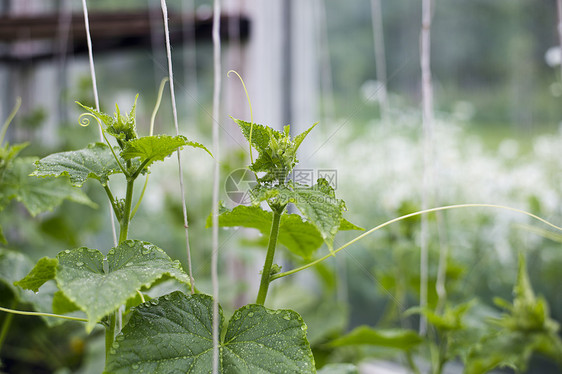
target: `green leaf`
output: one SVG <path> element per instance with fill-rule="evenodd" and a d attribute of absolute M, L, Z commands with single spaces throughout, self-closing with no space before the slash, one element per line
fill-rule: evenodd
<path fill-rule="evenodd" d="M 59 290 L 59 291 L 55 292 L 53 296 L 52 307 L 53 313 L 60 314 L 64 314 L 69 313 L 80 310 L 80 308 L 65 296 L 63 292 Z"/>
<path fill-rule="evenodd" d="M 354 224 L 343 218 L 342 219 L 340 222 L 339 231 L 358 230 L 364 231 L 365 229 Z"/>
<path fill-rule="evenodd" d="M 319 179 L 317 185 L 309 188 L 295 188 L 294 193 L 294 198 L 291 200 L 306 218 L 311 223 L 317 228 L 331 252 L 333 249 L 333 243 L 335 236 L 338 231 L 343 218 L 342 213 L 345 207 L 343 201 L 335 198 L 334 191 L 324 179 Z"/>
<path fill-rule="evenodd" d="M 4 283 L 18 298 L 21 294 L 22 290 L 14 285 L 15 282 L 23 278 L 33 267 L 32 261 L 22 253 L 4 249 L 5 248 L 0 248 L 0 282 Z"/>
<path fill-rule="evenodd" d="M 294 139 L 295 149 L 294 147 L 295 153 L 298 148 L 299 148 L 301 144 L 309 133 L 318 123 L 319 122 L 317 122 L 313 124 L 313 125 L 303 132 L 295 137 Z"/>
<path fill-rule="evenodd" d="M 58 177 L 64 175 L 68 175 L 72 184 L 80 188 L 86 180 L 91 178 L 99 180 L 102 185 L 106 185 L 110 175 L 122 172 L 109 147 L 103 143 L 95 143 L 89 145 L 87 148 L 79 150 L 52 154 L 36 162 L 36 170 L 31 174 L 40 177 Z"/>
<path fill-rule="evenodd" d="M 107 114 L 90 107 L 88 107 L 76 101 L 76 103 L 95 117 L 102 121 L 106 126 L 104 130 L 107 133 L 115 137 L 120 145 L 121 145 L 125 142 L 138 138 L 136 131 L 136 107 L 138 96 L 137 94 L 134 101 L 133 107 L 128 115 L 121 115 L 120 109 L 116 103 L 116 111 L 113 117 Z"/>
<path fill-rule="evenodd" d="M 14 282 L 14 285 L 22 287 L 24 289 L 31 290 L 38 293 L 39 288 L 46 282 L 55 278 L 56 272 L 57 267 L 59 262 L 57 259 L 47 258 L 49 257 L 44 257 L 39 260 L 35 266 L 29 273 L 29 274 L 22 279 L 18 281 Z"/>
<path fill-rule="evenodd" d="M 7 244 L 7 241 L 4 235 L 3 230 L 1 224 L 0 226 L 0 243 L 5 244 Z"/>
<path fill-rule="evenodd" d="M 420 344 L 423 340 L 417 333 L 411 330 L 401 329 L 375 329 L 368 326 L 359 326 L 346 335 L 336 339 L 329 344 L 334 347 L 357 345 L 370 345 L 401 349 L 402 350 L 409 350 Z"/>
<path fill-rule="evenodd" d="M 212 314 L 213 302 L 210 296 L 198 294 L 194 295 L 186 295 L 180 292 L 174 292 L 141 305 L 133 312 L 128 324 L 122 330 L 109 354 L 104 373 L 170 373 L 174 372 L 189 373 L 208 373 L 212 365 Z M 270 310 L 258 305 L 247 305 L 236 311 L 230 320 L 225 332 L 220 332 L 219 372 L 224 374 L 245 373 L 315 373 L 313 356 L 306 338 L 306 326 L 298 314 L 289 310 Z M 222 310 L 219 306 L 220 329 L 224 320 Z"/>
<path fill-rule="evenodd" d="M 87 325 L 87 331 L 91 331 L 97 322 L 126 302 L 129 298 L 134 297 L 140 288 L 149 286 L 165 274 L 189 284 L 189 278 L 181 269 L 179 261 L 173 261 L 159 248 L 149 243 L 133 240 L 127 240 L 117 247 L 110 250 L 107 256 L 107 271 L 104 271 L 104 255 L 96 249 L 82 248 L 64 251 L 58 254 L 59 266 L 56 276 L 57 283 L 60 290 L 64 292 L 65 296 L 87 314 L 89 321 Z"/>
<path fill-rule="evenodd" d="M 284 245 L 291 252 L 305 259 L 310 259 L 312 255 L 322 244 L 323 240 L 318 230 L 311 223 L 303 221 L 302 217 L 296 214 L 284 214 L 281 218 L 278 240 L 280 244 Z M 263 235 L 269 235 L 271 228 L 273 217 L 272 212 L 265 211 L 257 206 L 249 206 L 239 205 L 232 210 L 228 210 L 219 215 L 219 226 L 226 227 L 245 227 L 258 229 Z M 207 227 L 211 227 L 211 216 L 209 216 L 207 222 Z"/>
<path fill-rule="evenodd" d="M 162 161 L 169 156 L 179 148 L 183 148 L 183 146 L 188 145 L 197 148 L 203 149 L 212 156 L 212 155 L 208 149 L 199 143 L 189 141 L 186 137 L 180 135 L 178 136 L 158 135 L 156 136 L 147 136 L 132 140 L 126 143 L 121 155 L 126 160 L 130 160 L 136 157 L 140 158 L 141 163 L 146 163 L 146 167 L 157 161 Z"/>
<path fill-rule="evenodd" d="M 41 286 L 39 293 L 35 293 L 29 290 L 24 290 L 14 285 L 15 282 L 23 278 L 33 269 L 34 265 L 32 261 L 22 253 L 0 249 L 0 281 L 6 284 L 12 291 L 19 302 L 31 304 L 33 310 L 46 313 L 53 313 L 53 296 L 58 289 L 54 280 L 48 281 Z M 64 320 L 54 318 L 42 317 L 43 321 L 49 326 L 54 326 L 63 323 Z"/>
<path fill-rule="evenodd" d="M 59 205 L 66 199 L 95 208 L 97 205 L 92 201 L 79 189 L 73 186 L 69 183 L 67 178 L 55 179 L 49 178 L 45 179 L 41 178 L 33 178 L 29 176 L 35 169 L 33 163 L 38 159 L 32 157 L 28 158 L 21 158 L 15 159 L 10 168 L 5 172 L 3 183 L 0 189 L 5 198 L 11 199 L 15 199 L 23 204 L 33 217 L 40 213 L 52 210 Z"/>
<path fill-rule="evenodd" d="M 266 126 L 254 123 L 252 126 L 252 123 L 237 119 L 231 117 L 235 123 L 239 126 L 245 138 L 250 142 L 250 130 L 251 132 L 251 142 L 254 147 L 261 153 L 265 151 L 268 147 L 270 140 L 270 134 Z"/>
<path fill-rule="evenodd" d="M 438 314 L 428 308 L 414 307 L 405 312 L 405 316 L 416 313 L 421 314 L 427 318 L 428 322 L 432 324 L 436 329 L 444 332 L 464 329 L 464 316 L 475 303 L 475 299 L 467 302 L 456 305 L 452 307 L 448 304 L 442 314 Z"/>

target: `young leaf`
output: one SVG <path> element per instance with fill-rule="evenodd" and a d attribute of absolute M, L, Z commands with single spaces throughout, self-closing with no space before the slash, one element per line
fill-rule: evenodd
<path fill-rule="evenodd" d="M 41 177 L 57 177 L 65 175 L 69 175 L 71 183 L 75 186 L 81 187 L 86 180 L 90 178 L 99 180 L 102 185 L 106 185 L 110 175 L 122 172 L 109 147 L 103 143 L 95 143 L 89 145 L 87 148 L 79 150 L 52 154 L 36 162 L 36 170 L 30 175 Z"/>
<path fill-rule="evenodd" d="M 103 122 L 106 126 L 104 130 L 109 134 L 115 137 L 121 145 L 125 142 L 138 138 L 136 131 L 136 121 L 135 116 L 138 93 L 135 98 L 133 106 L 129 114 L 125 116 L 121 115 L 118 105 L 116 103 L 116 112 L 113 117 L 107 114 L 90 107 L 88 107 L 78 102 L 75 102 L 81 107 L 89 112 Z"/>
<path fill-rule="evenodd" d="M 66 178 L 54 179 L 33 178 L 29 176 L 35 169 L 33 164 L 38 159 L 32 157 L 28 158 L 19 158 L 14 160 L 11 166 L 5 173 L 2 186 L 0 186 L 0 190 L 4 198 L 15 199 L 23 204 L 33 217 L 40 213 L 52 210 L 59 205 L 66 199 L 95 208 L 97 205 L 92 201 L 79 189 L 72 186 Z"/>
<path fill-rule="evenodd" d="M 135 373 L 139 372 L 162 373 L 180 372 L 197 373 L 206 373 L 212 365 L 212 298 L 204 294 L 186 295 L 180 292 L 174 292 L 141 305 L 133 312 L 129 322 L 118 336 L 106 363 L 105 373 Z M 315 372 L 313 356 L 306 338 L 306 326 L 298 313 L 288 310 L 270 310 L 258 305 L 246 305 L 234 313 L 224 333 L 220 332 L 219 372 L 224 374 L 245 373 L 311 373 Z M 223 309 L 219 307 L 220 329 L 223 325 Z"/>
<path fill-rule="evenodd" d="M 147 136 L 132 140 L 126 143 L 121 155 L 126 160 L 130 160 L 136 157 L 140 157 L 140 162 L 144 163 L 148 166 L 156 161 L 162 161 L 169 156 L 179 148 L 181 148 L 186 145 L 196 148 L 202 148 L 212 156 L 209 150 L 199 143 L 189 141 L 183 136 L 178 136 L 158 135 L 156 136 Z"/>
<path fill-rule="evenodd" d="M 415 332 L 411 330 L 401 329 L 375 329 L 368 326 L 359 326 L 346 335 L 336 339 L 329 344 L 334 347 L 357 345 L 370 345 L 401 349 L 402 350 L 409 350 L 415 347 L 424 340 Z"/>
<path fill-rule="evenodd" d="M 258 124 L 252 124 L 243 120 L 235 119 L 231 117 L 235 123 L 239 126 L 245 138 L 250 142 L 250 130 L 251 132 L 251 140 L 252 144 L 260 153 L 265 152 L 268 147 L 270 140 L 270 134 L 266 126 Z"/>
<path fill-rule="evenodd" d="M 294 147 L 295 153 L 301 144 L 309 133 L 318 123 L 319 122 L 317 122 L 313 124 L 313 125 L 303 132 L 295 137 L 294 139 L 295 149 Z"/>
<path fill-rule="evenodd" d="M 46 257 L 44 257 L 39 260 L 35 266 L 29 273 L 29 274 L 22 279 L 18 281 L 14 282 L 14 285 L 21 287 L 25 289 L 35 291 L 33 292 L 38 292 L 39 288 L 46 282 L 50 280 L 55 278 L 57 266 L 58 266 L 58 260 Z"/>
<path fill-rule="evenodd" d="M 58 254 L 59 266 L 56 276 L 58 286 L 65 296 L 87 314 L 89 321 L 87 325 L 87 331 L 91 331 L 97 322 L 123 304 L 130 298 L 135 296 L 137 291 L 142 287 L 148 287 L 162 276 L 167 275 L 189 284 L 189 278 L 182 270 L 179 262 L 173 261 L 159 248 L 149 243 L 133 240 L 127 240 L 117 247 L 110 250 L 107 256 L 107 273 L 104 269 L 104 255 L 96 249 L 82 248 L 64 251 Z"/>

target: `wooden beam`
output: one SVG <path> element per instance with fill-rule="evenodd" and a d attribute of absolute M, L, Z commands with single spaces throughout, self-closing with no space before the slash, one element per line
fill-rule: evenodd
<path fill-rule="evenodd" d="M 4 43 L 4 48 L 0 48 L 0 62 L 21 62 L 31 60 L 41 60 L 54 58 L 58 55 L 60 19 L 59 14 L 49 14 L 34 16 L 18 16 L 0 17 L 0 43 Z M 151 15 L 149 10 L 121 12 L 117 13 L 99 12 L 90 13 L 90 28 L 94 52 L 107 52 L 146 47 L 151 47 L 151 17 L 161 17 L 160 9 L 154 9 L 155 14 Z M 182 26 L 187 22 L 194 23 L 195 40 L 211 40 L 212 18 L 204 19 L 179 13 L 169 13 L 170 36 L 171 42 L 177 44 L 182 42 Z M 72 15 L 69 27 L 68 40 L 68 51 L 74 55 L 87 53 L 87 49 L 83 15 L 79 13 Z M 228 41 L 228 26 L 232 21 L 238 24 L 240 32 L 238 37 L 243 41 L 248 38 L 250 30 L 250 22 L 247 17 L 223 15 L 221 19 L 221 37 Z M 14 44 L 29 43 L 29 48 L 11 48 Z"/>

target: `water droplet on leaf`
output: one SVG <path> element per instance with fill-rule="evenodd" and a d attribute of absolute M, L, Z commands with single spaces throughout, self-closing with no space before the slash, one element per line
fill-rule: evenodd
<path fill-rule="evenodd" d="M 80 267 L 84 265 L 84 262 L 78 262 L 77 261 L 76 266 Z"/>

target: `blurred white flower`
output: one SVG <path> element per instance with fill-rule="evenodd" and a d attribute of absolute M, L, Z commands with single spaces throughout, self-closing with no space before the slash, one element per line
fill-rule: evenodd
<path fill-rule="evenodd" d="M 555 46 L 548 49 L 545 54 L 545 60 L 547 64 L 551 67 L 555 67 L 561 64 L 561 51 L 559 46 Z"/>

